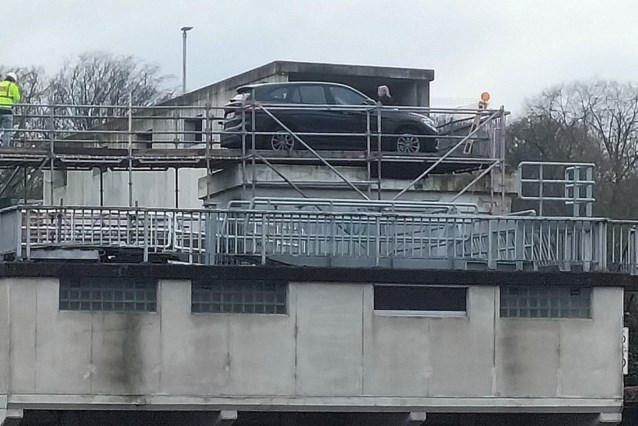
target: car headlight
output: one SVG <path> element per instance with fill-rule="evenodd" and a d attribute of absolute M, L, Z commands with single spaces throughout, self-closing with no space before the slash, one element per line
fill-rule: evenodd
<path fill-rule="evenodd" d="M 233 119 L 235 116 L 236 115 L 234 111 L 233 112 L 229 112 L 225 115 L 225 119 L 230 120 L 228 119 Z"/>

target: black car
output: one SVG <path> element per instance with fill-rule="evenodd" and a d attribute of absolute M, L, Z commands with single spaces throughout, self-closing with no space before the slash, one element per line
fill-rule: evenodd
<path fill-rule="evenodd" d="M 247 85 L 237 89 L 237 95 L 225 106 L 224 132 L 221 136 L 221 147 L 242 148 L 242 129 L 246 131 L 246 148 L 252 147 L 252 129 L 254 121 L 255 132 L 270 133 L 255 136 L 255 149 L 291 150 L 304 148 L 298 139 L 283 128 L 282 124 L 314 149 L 333 150 L 366 150 L 368 140 L 366 136 L 369 127 L 372 134 L 370 140 L 372 149 L 376 151 L 378 143 L 376 102 L 355 89 L 342 84 L 319 82 L 288 82 Z M 407 154 L 437 151 L 437 129 L 432 120 L 424 115 L 386 106 L 380 113 L 381 118 L 382 150 Z M 263 106 L 266 111 L 254 105 Z M 268 113 L 272 114 L 277 120 L 273 119 Z"/>

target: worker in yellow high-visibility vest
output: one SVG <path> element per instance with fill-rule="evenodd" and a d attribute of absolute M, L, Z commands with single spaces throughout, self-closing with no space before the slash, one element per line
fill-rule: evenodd
<path fill-rule="evenodd" d="M 0 145 L 10 146 L 13 132 L 13 108 L 14 104 L 20 101 L 21 97 L 20 90 L 17 81 L 17 75 L 13 72 L 8 72 L 3 82 L 0 82 L 0 131 L 2 134 Z"/>

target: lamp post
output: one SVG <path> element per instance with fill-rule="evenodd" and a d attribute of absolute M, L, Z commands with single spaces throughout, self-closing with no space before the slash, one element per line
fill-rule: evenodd
<path fill-rule="evenodd" d="M 185 26 L 181 28 L 183 36 L 183 47 L 182 51 L 183 55 L 182 62 L 182 94 L 186 93 L 186 61 L 187 39 L 187 32 L 194 28 L 191 26 Z"/>

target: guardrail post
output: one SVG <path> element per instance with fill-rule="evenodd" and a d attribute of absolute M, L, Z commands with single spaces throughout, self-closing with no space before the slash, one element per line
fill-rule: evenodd
<path fill-rule="evenodd" d="M 22 229 L 23 210 L 18 208 L 17 213 L 17 225 L 18 229 L 17 236 L 17 245 L 16 258 L 21 261 L 23 257 L 22 245 L 23 237 Z M 25 242 L 25 248 L 27 260 L 30 260 L 30 212 L 29 208 L 24 210 L 25 228 L 24 240 Z"/>
<path fill-rule="evenodd" d="M 487 263 L 489 269 L 496 269 L 496 257 L 494 253 L 498 246 L 494 244 L 495 234 L 493 230 L 493 220 L 488 218 L 488 232 L 487 230 L 488 236 L 487 241 L 488 245 L 487 256 Z M 495 237 L 498 238 L 498 236 Z"/>
<path fill-rule="evenodd" d="M 381 250 L 381 229 L 380 216 L 376 216 L 375 231 L 375 238 L 376 242 L 375 253 L 375 266 L 379 266 L 380 264 Z"/>
<path fill-rule="evenodd" d="M 217 228 L 218 212 L 205 212 L 205 234 L 204 238 L 205 244 L 205 263 L 209 265 L 216 264 L 215 260 L 217 252 Z"/>
<path fill-rule="evenodd" d="M 598 272 L 607 272 L 607 222 L 601 221 L 597 227 L 598 233 L 597 239 L 598 243 L 598 249 L 597 253 L 598 257 Z"/>
<path fill-rule="evenodd" d="M 144 218 L 143 237 L 144 241 L 143 256 L 143 262 L 146 262 L 145 263 L 149 261 L 149 218 L 148 211 L 144 209 Z"/>
<path fill-rule="evenodd" d="M 261 238 L 261 264 L 264 265 L 266 264 L 266 231 L 268 219 L 268 215 L 264 214 L 262 217 Z"/>

